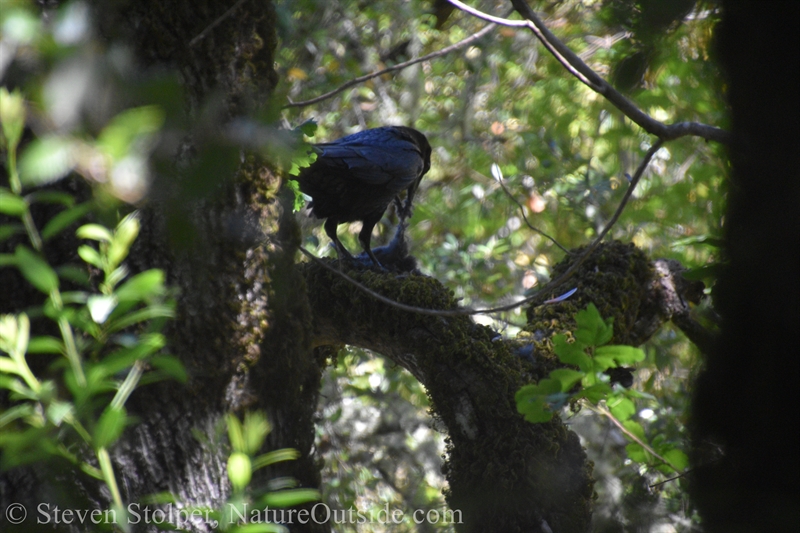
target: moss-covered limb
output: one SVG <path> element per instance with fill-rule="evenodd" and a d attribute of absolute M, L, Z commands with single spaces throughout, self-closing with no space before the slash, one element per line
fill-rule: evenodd
<path fill-rule="evenodd" d="M 567 430 L 558 418 L 546 424 L 528 424 L 517 414 L 513 395 L 523 384 L 539 379 L 561 364 L 552 352 L 551 338 L 554 334 L 575 330 L 574 314 L 593 302 L 605 318 L 614 317 L 614 343 L 638 344 L 651 335 L 662 323 L 685 309 L 691 291 L 678 282 L 679 265 L 653 262 L 634 246 L 613 241 L 598 248 L 561 292 L 577 286 L 577 294 L 564 302 L 528 309 L 529 325 L 516 341 L 501 341 L 490 330 L 475 325 L 468 317 L 433 317 L 400 310 L 379 302 L 331 272 L 313 263 L 302 266 L 312 309 L 315 345 L 350 344 L 372 349 L 410 370 L 425 386 L 431 398 L 435 414 L 449 430 L 448 459 L 445 468 L 450 487 L 448 504 L 464 513 L 464 531 L 543 531 L 543 520 L 554 531 L 584 531 L 590 517 L 593 484 L 590 466 L 575 434 Z M 376 292 L 407 305 L 438 309 L 456 309 L 452 293 L 434 279 L 418 275 L 399 276 L 371 271 L 349 271 L 349 275 Z M 556 275 L 570 266 L 567 262 L 556 267 Z"/>
<path fill-rule="evenodd" d="M 554 531 L 573 532 L 585 531 L 590 515 L 592 492 L 591 470 L 576 435 L 565 428 L 559 419 L 539 426 L 526 423 L 516 411 L 514 394 L 530 377 L 519 358 L 487 328 L 475 325 L 469 317 L 432 317 L 399 310 L 379 302 L 333 273 L 316 264 L 305 264 L 303 269 L 313 316 L 315 344 L 351 344 L 374 350 L 408 369 L 424 384 L 431 398 L 434 414 L 448 428 L 449 440 L 446 472 L 450 487 L 448 499 L 451 508 L 462 511 L 464 523 L 460 530 L 493 532 L 536 531 L 544 520 Z M 373 290 L 405 304 L 436 309 L 455 309 L 456 303 L 451 292 L 434 279 L 414 274 L 401 276 L 371 271 L 349 271 L 349 275 Z"/>
<path fill-rule="evenodd" d="M 653 261 L 633 245 L 614 241 L 600 246 L 581 266 L 577 273 L 561 287 L 554 290 L 555 294 L 577 287 L 576 293 L 566 301 L 551 305 L 532 307 L 527 310 L 528 324 L 520 338 L 530 339 L 539 352 L 550 352 L 546 340 L 556 333 L 574 331 L 574 314 L 593 302 L 605 319 L 614 318 L 614 337 L 612 343 L 638 346 L 651 337 L 666 321 L 673 320 L 678 326 L 689 330 L 692 339 L 700 345 L 706 345 L 711 335 L 690 318 L 689 303 L 698 303 L 703 296 L 703 283 L 683 278 L 684 267 L 678 261 L 661 259 Z M 571 265 L 571 257 L 554 267 L 553 277 L 557 277 Z"/>

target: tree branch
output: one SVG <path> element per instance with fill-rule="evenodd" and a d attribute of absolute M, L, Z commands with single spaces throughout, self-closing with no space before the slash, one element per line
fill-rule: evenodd
<path fill-rule="evenodd" d="M 497 26 L 494 24 L 489 24 L 474 34 L 454 44 L 437 51 L 418 58 L 403 62 L 393 66 L 358 77 L 345 83 L 339 87 L 327 93 L 308 100 L 297 102 L 291 102 L 283 107 L 284 109 L 288 108 L 303 107 L 321 102 L 349 88 L 381 75 L 406 68 L 415 64 L 442 56 L 471 44 L 478 40 L 493 30 Z"/>
<path fill-rule="evenodd" d="M 604 79 L 587 65 L 583 60 L 553 34 L 548 29 L 524 0 L 510 0 L 515 9 L 525 20 L 512 20 L 492 16 L 470 7 L 457 0 L 447 0 L 460 9 L 476 17 L 506 26 L 529 28 L 556 59 L 574 76 L 594 91 L 601 95 L 630 119 L 649 133 L 665 141 L 691 135 L 726 144 L 730 142 L 730 132 L 711 126 L 693 122 L 683 122 L 667 125 L 653 118 L 638 108 L 636 104 L 614 88 Z"/>

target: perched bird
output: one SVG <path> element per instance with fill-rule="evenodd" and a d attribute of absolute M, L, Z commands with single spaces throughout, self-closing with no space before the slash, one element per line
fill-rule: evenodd
<path fill-rule="evenodd" d="M 431 147 L 424 134 L 412 128 L 400 126 L 387 126 L 359 132 L 331 142 L 316 144 L 317 160 L 300 172 L 297 178 L 301 191 L 313 198 L 309 205 L 313 216 L 326 219 L 324 229 L 335 245 L 341 261 L 343 256 L 352 259 L 352 255 L 347 251 L 337 237 L 337 226 L 344 222 L 362 221 L 363 225 L 358 237 L 365 251 L 375 265 L 383 268 L 370 247 L 371 233 L 390 203 L 395 200 L 397 204 L 401 223 L 409 216 L 414 195 L 422 177 L 430 168 Z M 405 205 L 401 205 L 399 194 L 407 190 Z"/>

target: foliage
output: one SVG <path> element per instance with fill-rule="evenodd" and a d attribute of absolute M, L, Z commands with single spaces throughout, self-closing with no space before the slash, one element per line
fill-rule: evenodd
<path fill-rule="evenodd" d="M 292 449 L 280 449 L 256 456 L 272 428 L 263 412 L 246 412 L 243 421 L 234 415 L 229 413 L 226 420 L 231 451 L 227 461 L 227 470 L 233 493 L 225 504 L 218 509 L 194 508 L 202 515 L 212 519 L 219 531 L 234 533 L 287 533 L 289 528 L 272 522 L 269 515 L 259 515 L 251 522 L 253 510 L 261 510 L 289 507 L 318 500 L 320 496 L 318 490 L 292 488 L 296 483 L 293 479 L 280 479 L 279 490 L 264 490 L 251 486 L 253 472 L 279 462 L 297 459 L 299 453 Z"/>
<path fill-rule="evenodd" d="M 428 415 L 429 401 L 423 386 L 411 374 L 364 350 L 349 348 L 338 353 L 335 364 L 324 377 L 319 408 L 322 419 L 317 429 L 317 447 L 324 462 L 323 477 L 323 498 L 337 514 L 358 511 L 367 516 L 379 516 L 387 508 L 402 511 L 403 521 L 392 525 L 392 532 L 419 531 L 426 526 L 431 530 L 452 531 L 452 525 L 443 520 L 433 523 L 418 524 L 413 521 L 414 512 L 438 512 L 443 517 L 447 509 L 441 490 L 447 485 L 441 470 L 445 444 L 443 435 L 435 430 Z M 337 525 L 337 530 L 346 533 L 363 531 L 367 526 L 343 522 Z"/>
<path fill-rule="evenodd" d="M 131 421 L 124 404 L 137 387 L 166 378 L 185 380 L 182 364 L 164 351 L 165 339 L 161 332 L 166 320 L 173 316 L 174 303 L 164 284 L 164 272 L 154 269 L 131 276 L 123 264 L 140 229 L 136 214 L 124 216 L 112 230 L 100 224 L 85 224 L 77 229 L 76 237 L 98 244 L 82 244 L 76 252 L 86 264 L 83 269 L 68 264 L 53 269 L 43 254 L 47 241 L 90 212 L 92 203 L 76 204 L 68 193 L 24 194 L 16 163 L 16 151 L 25 123 L 22 95 L 0 89 L 0 110 L 3 120 L 4 143 L 8 150 L 7 168 L 11 189 L 0 188 L 0 212 L 19 222 L 5 225 L 4 239 L 25 232 L 29 246 L 18 243 L 13 254 L 0 254 L 0 267 L 17 269 L 27 282 L 46 297 L 43 303 L 18 314 L 0 316 L 0 350 L 8 356 L 0 356 L 0 387 L 8 391 L 9 401 L 0 418 L 0 445 L 3 469 L 56 458 L 70 462 L 85 473 L 103 481 L 111 492 L 115 509 L 124 511 L 108 451 Z M 48 221 L 40 232 L 34 224 L 30 208 L 38 203 L 55 201 L 67 207 Z M 95 268 L 101 277 L 96 291 L 83 272 Z M 83 290 L 63 290 L 64 281 L 83 285 Z M 85 455 L 90 449 L 99 468 Z M 47 334 L 52 330 L 59 331 L 60 338 Z M 42 368 L 42 353 L 49 362 Z"/>
<path fill-rule="evenodd" d="M 681 473 L 688 463 L 687 455 L 660 435 L 648 446 L 643 427 L 631 418 L 637 411 L 633 400 L 640 398 L 654 398 L 631 389 L 610 385 L 607 370 L 641 362 L 646 358 L 643 350 L 629 346 L 607 344 L 613 336 L 613 319 L 604 321 L 595 306 L 590 303 L 586 309 L 576 314 L 576 326 L 571 343 L 565 334 L 556 335 L 553 339 L 554 351 L 561 362 L 573 368 L 556 369 L 550 372 L 549 377 L 523 387 L 516 394 L 517 408 L 527 421 L 537 423 L 549 421 L 564 405 L 583 399 L 596 409 L 602 401 L 609 407 L 607 412 L 603 407 L 598 410 L 624 426 L 624 434 L 631 440 L 626 449 L 629 458 L 635 462 L 647 465 L 657 457 L 662 463 L 656 466 L 667 474 Z"/>

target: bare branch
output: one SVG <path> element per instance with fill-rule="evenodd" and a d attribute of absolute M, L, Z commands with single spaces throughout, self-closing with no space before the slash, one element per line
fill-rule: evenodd
<path fill-rule="evenodd" d="M 470 7 L 457 0 L 447 0 L 458 8 L 479 18 L 507 26 L 529 28 L 549 51 L 566 69 L 583 83 L 606 99 L 626 116 L 649 133 L 665 141 L 691 135 L 722 143 L 730 143 L 730 134 L 724 130 L 700 123 L 684 122 L 667 125 L 653 118 L 638 108 L 636 104 L 614 88 L 604 79 L 587 65 L 579 56 L 552 34 L 524 0 L 510 0 L 516 10 L 525 20 L 520 21 L 495 17 Z"/>
<path fill-rule="evenodd" d="M 523 206 L 507 188 L 503 182 L 503 179 L 497 179 L 498 182 L 505 193 L 519 208 L 522 217 L 527 226 L 534 232 L 538 233 L 552 242 L 559 248 L 567 254 L 569 255 L 573 253 L 558 242 L 557 240 L 538 228 L 532 225 L 528 219 Z"/>
<path fill-rule="evenodd" d="M 659 454 L 655 450 L 629 430 L 608 410 L 600 406 L 594 406 L 587 403 L 589 409 L 605 416 L 625 434 L 649 453 L 673 469 L 673 470 L 678 473 L 682 472 L 675 465 Z"/>
<path fill-rule="evenodd" d="M 631 180 L 629 187 L 614 214 L 595 240 L 590 244 L 563 274 L 548 284 L 532 296 L 513 304 L 490 309 L 482 310 L 483 313 L 507 311 L 526 304 L 538 302 L 543 303 L 543 298 L 551 291 L 563 283 L 573 275 L 581 265 L 597 247 L 619 218 L 650 161 L 664 143 L 660 138 L 647 152 Z"/>
<path fill-rule="evenodd" d="M 303 107 L 318 103 L 334 96 L 342 91 L 371 79 L 390 72 L 401 70 L 418 63 L 442 56 L 471 44 L 483 37 L 495 28 L 496 24 L 489 24 L 474 34 L 454 44 L 437 51 L 418 58 L 403 62 L 398 64 L 354 79 L 327 93 L 308 100 L 286 104 L 283 108 Z"/>

